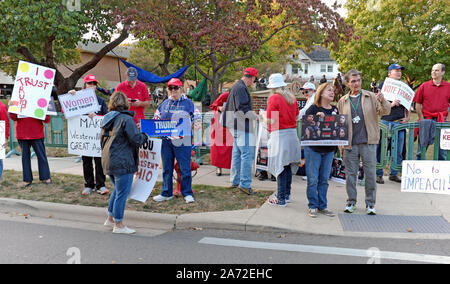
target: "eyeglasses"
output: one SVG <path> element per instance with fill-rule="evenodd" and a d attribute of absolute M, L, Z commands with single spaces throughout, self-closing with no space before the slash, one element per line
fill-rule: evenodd
<path fill-rule="evenodd" d="M 169 89 L 167 90 L 174 91 L 175 89 L 175 91 L 180 89 L 180 87 L 176 86 L 171 86 L 167 88 Z"/>

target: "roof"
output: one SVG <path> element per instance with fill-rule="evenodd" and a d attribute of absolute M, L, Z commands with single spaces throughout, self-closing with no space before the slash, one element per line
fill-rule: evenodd
<path fill-rule="evenodd" d="M 119 46 L 115 48 L 114 48 L 111 52 L 107 53 L 107 56 L 116 57 L 124 59 L 128 59 L 130 55 L 130 52 L 131 48 L 127 46 Z M 99 43 L 89 42 L 87 45 L 81 42 L 77 46 L 82 49 L 82 51 L 89 53 L 93 53 L 94 54 L 101 50 L 101 49 L 107 45 L 107 43 Z"/>
<path fill-rule="evenodd" d="M 307 53 L 303 50 L 304 53 L 312 60 L 317 62 L 334 61 L 336 61 L 330 57 L 330 51 L 323 47 L 319 46 L 314 46 L 312 51 L 311 53 Z"/>

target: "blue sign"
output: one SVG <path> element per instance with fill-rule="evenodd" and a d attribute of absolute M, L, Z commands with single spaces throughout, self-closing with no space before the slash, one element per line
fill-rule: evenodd
<path fill-rule="evenodd" d="M 178 136 L 191 136 L 191 125 L 189 120 L 188 123 L 184 123 L 184 120 L 180 118 L 178 121 L 174 120 L 141 120 L 141 131 L 149 135 L 149 137 L 157 137 Z"/>

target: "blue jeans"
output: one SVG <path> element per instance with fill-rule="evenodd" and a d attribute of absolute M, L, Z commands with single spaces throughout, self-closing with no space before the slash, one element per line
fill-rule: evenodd
<path fill-rule="evenodd" d="M 292 172 L 291 167 L 289 164 L 288 166 L 284 166 L 284 170 L 281 173 L 277 178 L 278 191 L 277 192 L 277 197 L 279 204 L 285 204 L 285 200 L 290 197 L 291 192 L 292 176 Z"/>
<path fill-rule="evenodd" d="M 0 159 L 0 181 L 1 181 L 3 169 L 3 161 L 4 160 Z"/>
<path fill-rule="evenodd" d="M 33 147 L 35 153 L 38 161 L 39 178 L 41 182 L 50 179 L 50 171 L 44 143 L 44 139 L 24 140 L 17 140 L 20 146 L 22 151 L 23 182 L 33 182 L 33 177 L 31 165 L 31 155 L 30 148 Z"/>
<path fill-rule="evenodd" d="M 254 162 L 255 156 L 255 138 L 253 133 L 242 132 L 240 131 L 235 131 L 234 136 L 230 176 L 230 181 L 232 185 L 247 189 L 251 187 L 252 177 L 252 166 Z"/>
<path fill-rule="evenodd" d="M 113 217 L 114 221 L 118 223 L 122 222 L 124 215 L 125 207 L 128 196 L 131 190 L 133 181 L 134 174 L 127 174 L 120 176 L 115 176 L 111 175 L 110 177 L 112 182 L 114 186 L 114 189 L 110 197 L 108 210 L 109 216 Z"/>
<path fill-rule="evenodd" d="M 403 160 L 403 155 L 402 155 L 405 142 L 405 138 L 406 132 L 403 130 L 398 132 L 397 149 L 397 154 L 396 159 L 397 165 L 401 165 Z M 387 126 L 389 131 L 397 125 L 399 125 L 402 123 L 398 122 L 381 120 L 382 123 Z M 381 159 L 381 140 L 377 147 L 377 162 L 379 163 Z M 391 167 L 390 170 L 390 175 L 395 176 L 398 174 L 398 170 L 396 170 Z M 383 169 L 378 169 L 376 172 L 377 176 L 383 176 Z M 393 153 L 391 149 L 391 156 L 392 154 Z"/>
<path fill-rule="evenodd" d="M 304 149 L 306 164 L 308 165 L 306 169 L 307 179 L 307 197 L 309 202 L 307 206 L 311 209 L 316 209 L 323 210 L 327 208 L 327 202 L 328 180 L 330 176 L 331 172 L 332 162 L 333 162 L 334 152 L 322 153 L 316 152 L 309 147 L 305 147 Z"/>
<path fill-rule="evenodd" d="M 183 196 L 193 195 L 192 188 L 191 161 L 191 153 L 192 151 L 191 146 L 175 146 L 172 141 L 167 139 L 163 139 L 162 142 L 161 155 L 163 166 L 163 182 L 161 195 L 165 197 L 171 197 L 173 194 L 173 181 L 174 163 L 176 158 L 179 167 L 181 179 L 181 192 Z"/>

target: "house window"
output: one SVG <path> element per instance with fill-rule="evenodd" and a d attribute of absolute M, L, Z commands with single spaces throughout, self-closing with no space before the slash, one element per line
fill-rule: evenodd
<path fill-rule="evenodd" d="M 304 64 L 304 74 L 308 74 L 309 66 L 308 64 Z"/>
<path fill-rule="evenodd" d="M 328 65 L 327 68 L 327 72 L 332 73 L 333 71 L 333 65 Z"/>
<path fill-rule="evenodd" d="M 325 73 L 323 72 L 327 72 L 327 65 L 323 64 L 325 65 L 320 65 L 320 72 Z"/>
<path fill-rule="evenodd" d="M 292 74 L 296 74 L 297 75 L 299 73 L 300 69 L 300 65 L 298 64 L 293 64 L 292 67 Z"/>

